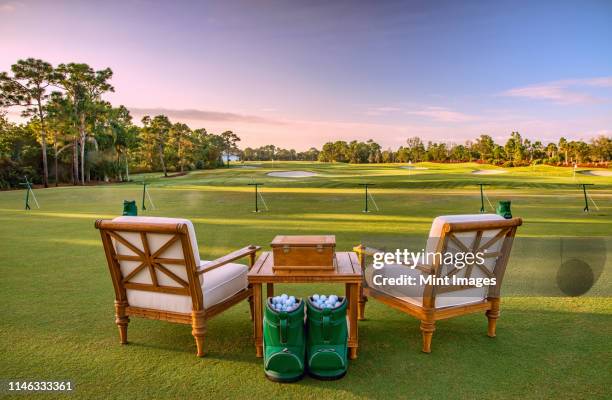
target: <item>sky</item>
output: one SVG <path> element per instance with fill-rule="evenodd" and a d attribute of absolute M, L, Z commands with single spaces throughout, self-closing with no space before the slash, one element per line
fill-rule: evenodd
<path fill-rule="evenodd" d="M 397 148 L 413 135 L 427 140 L 460 143 L 487 133 L 503 144 L 513 130 L 533 140 L 556 141 L 561 137 L 587 140 L 598 135 L 612 136 L 612 1 L 330 1 L 151 1 L 147 0 L 101 1 L 50 1 L 0 0 L 0 71 L 7 71 L 19 58 L 41 58 L 54 64 L 83 61 L 96 69 L 112 68 L 115 91 L 104 99 L 128 107 L 137 123 L 144 115 L 167 114 L 171 120 L 216 133 L 231 129 L 240 136 L 242 148 L 269 144 L 302 150 L 334 140 L 373 139 L 385 147 Z M 18 110 L 11 110 L 9 117 L 18 119 Z"/>

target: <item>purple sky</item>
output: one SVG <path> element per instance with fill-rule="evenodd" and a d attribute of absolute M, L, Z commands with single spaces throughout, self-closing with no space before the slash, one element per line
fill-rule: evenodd
<path fill-rule="evenodd" d="M 241 147 L 271 143 L 300 150 L 332 140 L 371 139 L 395 148 L 415 134 L 429 140 L 461 142 L 486 133 L 503 142 L 513 129 L 532 139 L 557 140 L 559 136 L 587 139 L 599 134 L 612 135 L 612 4 L 608 1 L 494 1 L 359 2 L 355 1 L 279 1 L 159 2 L 143 0 L 113 1 L 0 1 L 0 71 L 6 71 L 18 58 L 37 57 L 55 64 L 62 62 L 87 62 L 95 68 L 112 67 L 116 92 L 106 99 L 129 107 L 137 122 L 144 114 L 166 113 L 173 121 L 184 121 L 194 128 L 204 127 L 215 133 L 230 129 L 242 137 Z"/>

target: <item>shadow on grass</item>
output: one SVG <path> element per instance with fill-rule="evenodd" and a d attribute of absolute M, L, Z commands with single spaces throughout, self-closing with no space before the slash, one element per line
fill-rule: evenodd
<path fill-rule="evenodd" d="M 497 338 L 486 337 L 486 318 L 481 313 L 437 323 L 431 354 L 420 353 L 421 339 L 418 321 L 400 313 L 383 309 L 378 305 L 371 309 L 372 318 L 360 324 L 360 354 L 358 360 L 351 361 L 347 377 L 335 382 L 321 382 L 308 377 L 294 385 L 310 389 L 323 387 L 341 397 L 341 393 L 349 393 L 357 397 L 376 398 L 481 398 L 496 392 L 498 398 L 529 397 L 541 398 L 605 397 L 607 374 L 604 367 L 610 354 L 606 338 L 612 318 L 611 314 L 574 313 L 550 311 L 523 311 L 516 309 L 502 311 Z"/>

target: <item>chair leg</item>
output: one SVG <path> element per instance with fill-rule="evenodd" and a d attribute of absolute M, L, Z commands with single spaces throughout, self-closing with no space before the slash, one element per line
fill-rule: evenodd
<path fill-rule="evenodd" d="M 486 311 L 485 315 L 487 316 L 488 320 L 488 326 L 487 335 L 492 338 L 496 336 L 496 326 L 497 320 L 500 315 L 500 308 L 499 304 L 500 302 L 499 298 L 488 298 L 491 303 L 491 309 Z"/>
<path fill-rule="evenodd" d="M 420 329 L 422 333 L 423 345 L 422 351 L 425 353 L 431 353 L 431 343 L 433 334 L 435 330 L 435 321 L 428 321 L 422 320 L 420 324 Z"/>
<path fill-rule="evenodd" d="M 128 344 L 127 337 L 127 331 L 129 322 L 129 318 L 124 311 L 128 304 L 126 301 L 121 301 L 115 300 L 115 306 L 116 316 L 115 322 L 119 329 L 120 341 L 121 344 Z"/>
<path fill-rule="evenodd" d="M 204 357 L 204 341 L 206 330 L 206 322 L 204 314 L 204 311 L 192 311 L 192 334 L 195 338 L 197 349 L 197 357 Z"/>

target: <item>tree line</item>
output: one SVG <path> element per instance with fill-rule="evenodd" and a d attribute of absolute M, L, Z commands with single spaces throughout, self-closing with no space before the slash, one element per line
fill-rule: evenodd
<path fill-rule="evenodd" d="M 338 141 L 325 143 L 320 150 L 313 147 L 304 153 L 268 145 L 257 148 L 246 148 L 241 153 L 242 159 L 248 161 L 266 161 L 270 160 L 289 161 L 293 160 L 352 163 L 400 163 L 429 161 L 434 162 L 480 162 L 508 167 L 538 164 L 565 165 L 583 164 L 606 166 L 612 159 L 612 138 L 601 135 L 587 143 L 583 141 L 570 141 L 561 137 L 557 143 L 552 142 L 544 144 L 540 141 L 532 141 L 522 137 L 519 132 L 512 132 L 508 140 L 503 145 L 496 143 L 492 137 L 484 134 L 473 141 L 467 141 L 463 144 L 450 144 L 429 141 L 425 144 L 420 137 L 407 138 L 406 144 L 395 150 L 389 149 L 383 150 L 379 144 L 372 140 L 364 141 Z"/>
<path fill-rule="evenodd" d="M 64 182 L 83 185 L 92 180 L 128 181 L 130 171 L 162 171 L 166 177 L 169 171 L 183 171 L 196 168 L 213 168 L 223 164 L 222 156 L 237 151 L 236 143 L 241 139 L 230 130 L 217 135 L 202 129 L 192 129 L 183 123 L 170 121 L 165 115 L 146 116 L 141 119 L 142 126 L 135 125 L 128 109 L 123 106 L 115 107 L 102 97 L 115 90 L 110 83 L 113 73 L 110 68 L 96 70 L 84 63 L 70 63 L 54 66 L 43 60 L 30 58 L 17 61 L 8 72 L 0 72 L 0 187 L 15 187 L 27 176 L 48 188 L 50 175 L 55 185 Z M 5 115 L 8 108 L 19 108 L 26 122 L 21 124 L 10 123 Z"/>
<path fill-rule="evenodd" d="M 590 164 L 605 165 L 612 159 L 612 138 L 600 135 L 589 142 L 565 140 L 562 136 L 557 143 L 545 143 L 524 138 L 517 132 L 512 132 L 505 144 L 498 144 L 487 134 L 459 145 L 430 141 L 425 143 L 417 136 L 410 138 L 396 150 L 383 148 L 374 141 L 339 141 L 324 143 L 320 150 L 314 147 L 304 152 L 268 145 L 240 150 L 237 145 L 241 138 L 229 130 L 219 134 L 208 133 L 205 128 L 193 129 L 181 122 L 172 122 L 166 115 L 144 116 L 140 125 L 135 125 L 128 109 L 120 104 L 117 108 L 103 98 L 114 89 L 110 82 L 114 72 L 109 68 L 97 70 L 84 63 L 70 63 L 54 66 L 43 60 L 31 58 L 17 61 L 8 72 L 0 72 L 0 188 L 17 187 L 25 176 L 47 187 L 51 179 L 53 184 L 68 183 L 83 185 L 91 181 L 127 181 L 131 172 L 162 171 L 166 177 L 169 172 L 182 172 L 193 169 L 214 168 L 229 164 L 231 155 L 236 155 L 246 161 L 293 160 L 352 163 L 460 162 L 475 161 L 511 167 L 539 163 L 558 165 Z M 18 124 L 7 121 L 6 112 L 7 108 L 19 108 L 26 122 Z"/>

